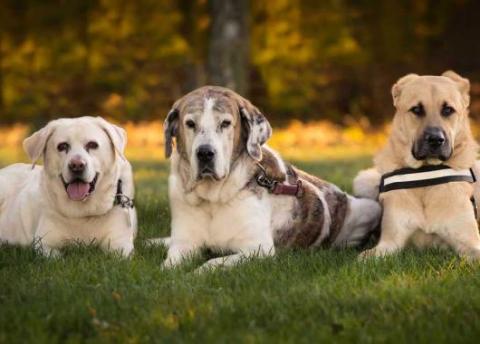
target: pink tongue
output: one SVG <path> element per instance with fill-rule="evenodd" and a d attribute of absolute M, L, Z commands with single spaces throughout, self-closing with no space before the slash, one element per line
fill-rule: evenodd
<path fill-rule="evenodd" d="M 91 184 L 87 183 L 76 181 L 77 182 L 70 183 L 67 187 L 67 193 L 70 199 L 75 201 L 79 201 L 84 199 L 84 198 L 88 196 L 90 185 Z"/>

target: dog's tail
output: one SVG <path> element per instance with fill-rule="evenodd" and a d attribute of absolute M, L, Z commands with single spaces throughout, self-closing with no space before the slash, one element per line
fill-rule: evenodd
<path fill-rule="evenodd" d="M 349 196 L 349 210 L 345 219 L 345 221 L 339 233 L 332 246 L 335 247 L 362 247 L 365 243 L 369 241 L 372 235 L 376 236 L 379 229 L 379 225 L 382 213 L 382 209 L 379 203 L 374 200 L 366 198 L 360 198 Z"/>
<path fill-rule="evenodd" d="M 357 197 L 378 200 L 379 192 L 379 187 L 381 179 L 381 174 L 374 168 L 364 170 L 360 171 L 353 181 L 353 194 Z"/>

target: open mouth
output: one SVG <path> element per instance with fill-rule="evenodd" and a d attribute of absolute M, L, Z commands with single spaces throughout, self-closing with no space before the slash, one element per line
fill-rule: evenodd
<path fill-rule="evenodd" d="M 98 177 L 98 173 L 97 172 L 94 178 L 91 182 L 86 182 L 79 178 L 71 180 L 69 183 L 65 181 L 62 175 L 60 175 L 61 179 L 63 183 L 68 196 L 70 200 L 77 201 L 83 201 L 91 194 L 95 191 L 95 188 Z"/>

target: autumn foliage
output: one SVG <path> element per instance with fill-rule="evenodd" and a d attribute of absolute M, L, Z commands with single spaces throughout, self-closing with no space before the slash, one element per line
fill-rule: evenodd
<path fill-rule="evenodd" d="M 212 54 L 214 37 L 236 33 L 239 27 L 227 26 L 217 33 L 212 24 L 221 15 L 214 5 L 218 0 L 148 0 L 126 1 L 104 0 L 68 1 L 0 0 L 0 123 L 28 122 L 38 127 L 55 117 L 99 114 L 123 122 L 161 120 L 175 99 L 191 89 L 213 81 L 209 66 L 223 63 Z M 349 118 L 360 120 L 367 117 L 372 125 L 383 125 L 392 115 L 390 88 L 395 80 L 406 73 L 437 74 L 446 69 L 454 69 L 473 81 L 473 115 L 477 115 L 478 109 L 480 45 L 476 43 L 480 34 L 480 2 L 471 0 L 338 1 L 290 0 L 255 0 L 240 8 L 245 11 L 248 36 L 235 51 L 247 52 L 245 73 L 248 86 L 243 94 L 266 112 L 273 123 L 285 127 L 294 119 L 316 122 L 326 120 L 349 126 Z"/>

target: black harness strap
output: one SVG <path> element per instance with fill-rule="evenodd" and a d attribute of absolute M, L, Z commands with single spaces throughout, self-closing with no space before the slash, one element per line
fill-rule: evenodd
<path fill-rule="evenodd" d="M 117 183 L 117 187 L 116 194 L 114 200 L 114 206 L 119 205 L 123 208 L 134 208 L 134 200 L 123 194 L 122 180 L 120 178 Z"/>
<path fill-rule="evenodd" d="M 423 166 L 417 169 L 411 168 L 402 168 L 383 175 L 379 186 L 379 192 L 382 193 L 394 190 L 424 187 L 443 184 L 453 182 L 462 182 L 475 183 L 477 180 L 472 169 L 468 169 L 469 174 L 462 173 L 462 171 L 456 171 L 446 165 L 435 165 L 433 166 Z M 411 179 L 405 177 L 403 181 L 388 182 L 388 178 L 396 176 L 405 176 L 411 174 L 413 175 L 427 172 L 441 171 L 442 170 L 453 170 L 453 173 L 438 176 L 429 178 L 415 179 L 414 175 Z M 471 200 L 475 216 L 478 220 L 478 212 L 476 203 L 473 195 L 470 200 Z"/>
<path fill-rule="evenodd" d="M 477 205 L 474 197 L 472 196 L 470 200 L 472 204 L 474 210 L 474 214 L 476 219 L 479 220 L 478 213 Z"/>
<path fill-rule="evenodd" d="M 476 179 L 472 170 L 473 169 L 469 169 L 469 175 L 464 174 L 450 175 L 417 180 L 414 178 L 405 181 L 388 183 L 388 178 L 395 176 L 404 176 L 410 174 L 417 174 L 427 172 L 431 172 L 443 170 L 452 170 L 448 165 L 436 165 L 434 166 L 423 166 L 417 169 L 409 168 L 402 168 L 389 173 L 387 173 L 382 176 L 379 189 L 380 193 L 398 189 L 406 189 L 430 186 L 453 182 L 459 182 L 461 181 L 470 183 L 474 183 Z"/>

